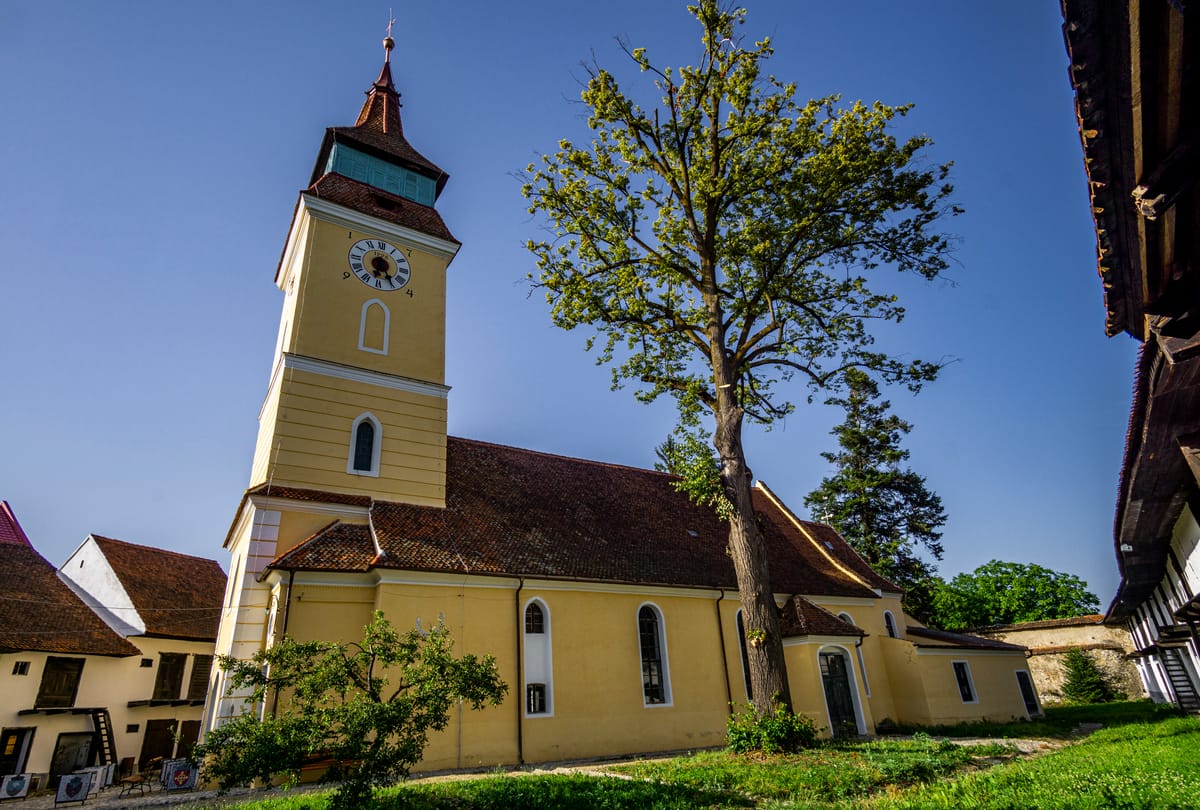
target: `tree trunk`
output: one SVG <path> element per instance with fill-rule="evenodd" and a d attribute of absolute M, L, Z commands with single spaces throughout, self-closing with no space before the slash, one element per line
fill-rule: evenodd
<path fill-rule="evenodd" d="M 746 634 L 746 650 L 748 659 L 753 703 L 760 713 L 770 713 L 774 702 L 780 702 L 791 712 L 792 706 L 779 624 L 779 613 L 771 586 L 765 545 L 758 527 L 752 501 L 751 472 L 747 466 L 741 441 L 742 411 L 726 394 L 726 408 L 718 407 L 717 426 L 713 441 L 721 460 L 721 477 L 725 492 L 732 505 L 728 551 L 734 564 Z"/>

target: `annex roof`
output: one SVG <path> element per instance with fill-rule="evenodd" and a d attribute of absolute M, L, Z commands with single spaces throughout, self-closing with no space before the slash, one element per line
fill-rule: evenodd
<path fill-rule="evenodd" d="M 709 508 L 697 506 L 672 486 L 675 477 L 663 473 L 450 437 L 447 444 L 447 501 L 445 509 L 376 500 L 370 508 L 370 526 L 334 523 L 274 560 L 270 567 L 282 570 L 353 571 L 396 569 L 674 586 L 736 589 L 733 565 L 726 552 L 727 528 Z M 778 593 L 874 598 L 879 590 L 899 590 L 873 572 L 832 528 L 797 519 L 764 488 L 757 488 L 754 497 L 768 551 L 773 589 Z"/>
<path fill-rule="evenodd" d="M 227 581 L 226 575 L 215 561 L 171 551 L 127 542 L 93 534 L 91 536 L 125 589 L 145 626 L 145 635 L 181 639 L 216 640 L 223 597 Z"/>
<path fill-rule="evenodd" d="M 862 629 L 840 618 L 829 611 L 798 595 L 793 597 L 781 608 L 781 634 L 786 637 L 817 635 L 822 636 L 854 636 L 861 637 L 866 635 Z"/>
<path fill-rule="evenodd" d="M 909 625 L 906 629 L 906 636 L 918 647 L 936 648 L 941 647 L 973 649 L 986 649 L 1016 651 L 1025 651 L 1025 647 L 995 640 L 919 626 Z M 921 643 L 914 639 L 922 638 L 934 643 Z"/>
<path fill-rule="evenodd" d="M 138 648 L 119 636 L 57 576 L 56 569 L 33 548 L 7 502 L 0 502 L 0 652 L 37 651 L 53 653 L 125 656 L 139 654 Z"/>

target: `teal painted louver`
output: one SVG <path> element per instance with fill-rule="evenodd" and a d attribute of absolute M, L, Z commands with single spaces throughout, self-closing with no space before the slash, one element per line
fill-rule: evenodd
<path fill-rule="evenodd" d="M 343 144 L 334 143 L 324 172 L 335 172 L 388 192 L 427 206 L 433 206 L 435 197 L 435 181 L 386 161 L 361 152 Z"/>

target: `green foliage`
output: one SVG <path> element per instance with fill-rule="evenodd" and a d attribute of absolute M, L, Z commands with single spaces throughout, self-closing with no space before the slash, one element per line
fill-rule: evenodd
<path fill-rule="evenodd" d="M 948 520 L 939 497 L 928 489 L 924 477 L 900 466 L 910 455 L 899 445 L 912 426 L 889 411 L 890 402 L 880 401 L 877 383 L 861 369 L 850 369 L 844 375 L 847 394 L 826 401 L 845 410 L 845 420 L 832 431 L 841 449 L 820 455 L 834 466 L 834 475 L 827 477 L 804 499 L 814 519 L 834 526 L 877 572 L 906 590 L 905 605 L 909 612 L 924 619 L 929 614 L 930 582 L 937 569 L 920 555 L 922 551 L 941 561 L 943 553 L 940 528 Z"/>
<path fill-rule="evenodd" d="M 331 808 L 361 807 L 370 797 L 373 787 L 402 779 L 423 753 L 429 731 L 445 728 L 451 710 L 460 700 L 473 709 L 499 704 L 508 689 L 498 674 L 493 657 L 453 656 L 450 632 L 440 625 L 427 633 L 414 630 L 399 634 L 377 610 L 360 643 L 300 642 L 287 638 L 268 650 L 258 651 L 250 662 L 221 656 L 220 665 L 227 671 L 231 690 L 247 690 L 248 712 L 211 731 L 192 754 L 224 788 L 281 773 L 295 781 L 305 757 L 329 757 L 339 764 L 327 777 L 342 780 L 330 803 Z M 260 721 L 255 708 L 276 698 L 276 715 Z"/>
<path fill-rule="evenodd" d="M 922 135 L 898 142 L 891 129 L 910 107 L 856 102 L 842 107 L 837 96 L 799 102 L 796 85 L 781 82 L 763 70 L 773 51 L 768 39 L 749 43 L 738 32 L 746 13 L 715 0 L 701 0 L 688 8 L 700 24 L 703 49 L 698 66 L 658 67 L 642 49 L 623 46 L 633 68 L 652 82 L 620 84 L 615 73 L 594 64 L 582 94 L 593 138 L 585 145 L 562 139 L 556 152 L 527 167 L 522 188 L 531 214 L 546 226 L 547 238 L 526 243 L 538 266 L 529 279 L 546 294 L 554 324 L 564 329 L 586 328 L 599 363 L 611 365 L 613 386 L 634 385 L 638 399 L 649 403 L 665 393 L 675 399 L 685 425 L 705 414 L 713 418 L 721 490 L 714 499 L 709 478 L 686 478 L 694 496 L 728 510 L 731 554 L 749 624 L 766 634 L 766 643 L 749 658 L 757 695 L 779 693 L 788 701 L 782 642 L 771 606 L 765 547 L 757 529 L 742 436 L 745 418 L 769 424 L 794 408 L 777 386 L 799 376 L 812 391 L 839 388 L 846 368 L 870 368 L 878 378 L 918 389 L 937 375 L 938 364 L 890 354 L 877 346 L 871 324 L 900 322 L 905 313 L 896 295 L 877 284 L 885 268 L 934 279 L 948 267 L 949 240 L 937 230 L 942 217 L 958 211 L 950 204 L 949 165 L 930 166 L 924 155 L 929 140 Z"/>
<path fill-rule="evenodd" d="M 1095 613 L 1100 609 L 1097 597 L 1087 590 L 1087 584 L 1076 576 L 1051 570 L 1035 564 L 1022 564 L 992 560 L 971 572 L 957 575 L 950 582 L 941 584 L 934 589 L 931 624 L 946 630 L 959 630 L 997 625 L 1065 618 Z"/>
<path fill-rule="evenodd" d="M 1047 755 L 895 793 L 877 796 L 859 807 L 894 810 L 939 807 L 967 807 L 988 810 L 1006 808 L 1065 808 L 1069 810 L 1111 810 L 1141 808 L 1193 808 L 1200 793 L 1200 770 L 1196 766 L 1196 751 L 1200 743 L 1200 719 L 1175 717 L 1152 724 L 1134 724 L 1096 732 L 1083 741 Z"/>
<path fill-rule="evenodd" d="M 533 214 L 546 221 L 551 238 L 527 243 L 537 262 L 536 284 L 545 291 L 555 324 L 568 330 L 582 325 L 597 331 L 600 361 L 613 363 L 614 386 L 632 381 L 645 401 L 669 392 L 691 409 L 701 404 L 717 409 L 719 387 L 728 383 L 738 406 L 757 419 L 768 422 L 790 411 L 791 404 L 775 396 L 774 385 L 797 374 L 815 388 L 838 387 L 846 367 L 866 367 L 916 388 L 936 375 L 937 364 L 892 357 L 874 347 L 869 323 L 902 320 L 905 311 L 894 294 L 873 290 L 867 279 L 883 266 L 934 278 L 948 267 L 949 240 L 935 229 L 941 217 L 957 211 L 949 203 L 948 166 L 924 166 L 925 136 L 897 142 L 889 128 L 911 108 L 856 102 L 842 108 L 836 95 L 801 103 L 796 88 L 763 72 L 773 50 L 768 38 L 748 45 L 736 29 L 745 22 L 745 10 L 728 10 L 714 0 L 702 0 L 690 9 L 701 25 L 704 49 L 699 66 L 656 67 L 641 48 L 625 51 L 639 71 L 653 79 L 653 90 L 640 94 L 624 90 L 613 73 L 595 64 L 582 95 L 594 139 L 587 145 L 562 139 L 557 152 L 526 168 L 523 190 Z"/>
<path fill-rule="evenodd" d="M 1078 648 L 1072 648 L 1064 654 L 1061 664 L 1064 675 L 1062 693 L 1067 702 L 1074 704 L 1088 704 L 1105 703 L 1124 698 L 1124 694 L 1115 688 L 1093 658 L 1086 652 Z"/>
<path fill-rule="evenodd" d="M 727 721 L 727 741 L 730 749 L 737 753 L 745 753 L 756 751 L 769 754 L 790 753 L 812 747 L 817 740 L 818 730 L 814 722 L 806 716 L 795 714 L 785 706 L 776 702 L 772 712 L 768 714 L 761 713 L 753 704 L 748 704 L 742 712 L 731 714 Z"/>
<path fill-rule="evenodd" d="M 712 451 L 711 434 L 696 424 L 689 426 L 682 424 L 655 450 L 658 461 L 654 465 L 656 470 L 679 476 L 679 480 L 672 483 L 675 489 L 686 494 L 692 502 L 712 508 L 723 520 L 730 520 L 734 510 L 733 505 L 722 486 L 719 461 Z"/>

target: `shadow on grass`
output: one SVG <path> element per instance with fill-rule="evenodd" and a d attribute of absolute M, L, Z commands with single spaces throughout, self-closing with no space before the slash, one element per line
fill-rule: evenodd
<path fill-rule="evenodd" d="M 691 808 L 749 808 L 755 806 L 752 801 L 733 792 L 703 789 L 694 787 L 606 777 L 552 775 L 535 777 L 507 776 L 460 782 L 406 786 L 377 793 L 377 807 L 389 810 L 505 810 L 540 810 L 544 808 L 560 808 L 564 810 L 591 810 L 598 807 L 614 810 L 687 810 Z"/>
<path fill-rule="evenodd" d="M 1181 715 L 1179 710 L 1171 704 L 1155 704 L 1148 700 L 1086 705 L 1058 706 L 1046 707 L 1043 718 L 1005 723 L 984 722 L 926 726 L 903 724 L 891 724 L 886 733 L 912 733 L 919 732 L 948 737 L 1047 737 L 1068 738 L 1076 735 L 1081 724 L 1100 724 L 1103 728 L 1136 723 L 1152 723 Z M 880 733 L 885 733 L 881 724 Z"/>

